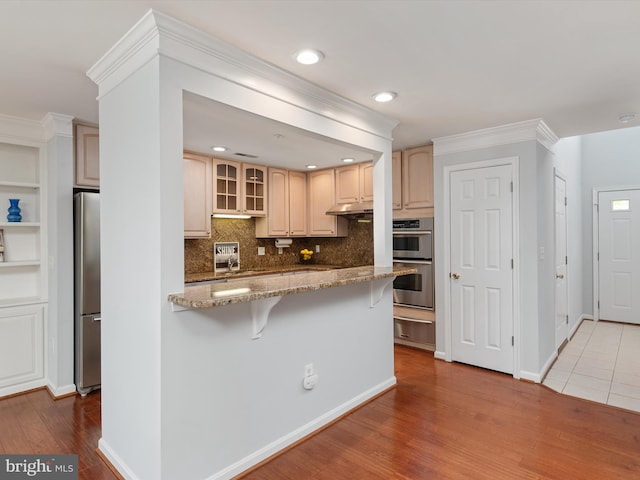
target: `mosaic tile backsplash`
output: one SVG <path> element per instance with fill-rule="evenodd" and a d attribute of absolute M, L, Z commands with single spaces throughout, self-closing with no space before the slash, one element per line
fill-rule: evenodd
<path fill-rule="evenodd" d="M 256 239 L 255 234 L 255 219 L 224 219 L 212 218 L 212 236 L 208 239 L 185 239 L 185 274 L 190 274 L 213 271 L 213 242 L 229 242 L 236 241 L 240 243 L 240 265 L 242 270 L 293 265 L 301 263 L 299 251 L 306 248 L 315 252 L 315 246 L 320 244 L 320 253 L 313 253 L 313 263 L 336 265 L 347 267 L 373 265 L 373 223 L 362 223 L 349 218 L 348 237 L 338 238 L 311 237 L 307 238 L 293 238 L 291 247 L 283 249 L 283 254 L 278 254 L 274 239 Z M 257 256 L 258 247 L 265 247 L 265 255 Z"/>

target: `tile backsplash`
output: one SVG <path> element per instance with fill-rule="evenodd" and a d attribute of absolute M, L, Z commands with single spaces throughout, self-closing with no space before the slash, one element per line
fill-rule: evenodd
<path fill-rule="evenodd" d="M 338 238 L 313 237 L 303 238 L 293 238 L 291 247 L 283 249 L 283 254 L 278 254 L 274 238 L 258 240 L 255 236 L 255 219 L 224 219 L 212 218 L 212 236 L 207 239 L 184 239 L 185 257 L 185 274 L 189 274 L 213 271 L 213 242 L 229 242 L 236 241 L 240 243 L 240 269 L 251 269 L 300 264 L 300 250 L 305 249 L 315 250 L 316 245 L 320 245 L 320 252 L 313 255 L 313 263 L 337 265 L 348 267 L 373 264 L 373 223 L 362 223 L 350 218 L 348 228 L 348 237 Z M 258 247 L 265 247 L 265 255 L 257 256 Z"/>

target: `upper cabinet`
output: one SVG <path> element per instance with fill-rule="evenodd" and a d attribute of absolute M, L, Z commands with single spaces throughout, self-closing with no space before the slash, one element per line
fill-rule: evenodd
<path fill-rule="evenodd" d="M 308 173 L 309 224 L 308 236 L 346 236 L 348 223 L 346 218 L 332 215 L 327 215 L 326 211 L 330 209 L 335 203 L 335 169 L 327 169 Z"/>
<path fill-rule="evenodd" d="M 75 126 L 75 185 L 79 187 L 99 187 L 100 183 L 99 160 L 99 131 L 98 127 L 78 123 Z"/>
<path fill-rule="evenodd" d="M 254 216 L 265 216 L 267 209 L 267 168 L 263 166 L 247 164 L 242 164 L 244 186 L 242 194 L 244 201 L 242 207 L 242 213 Z"/>
<path fill-rule="evenodd" d="M 398 168 L 398 152 L 394 153 L 392 160 L 393 180 L 393 206 L 397 216 L 429 216 L 433 215 L 434 198 L 433 193 L 433 145 L 425 146 L 408 149 L 401 152 L 401 161 L 400 168 Z M 401 206 L 398 210 L 397 203 L 401 198 Z M 400 195 L 396 192 L 400 183 Z"/>
<path fill-rule="evenodd" d="M 211 234 L 212 192 L 212 183 L 213 159 L 207 156 L 185 153 L 184 158 L 183 171 L 184 193 L 184 238 L 208 238 Z"/>
<path fill-rule="evenodd" d="M 241 163 L 213 158 L 214 165 L 213 198 L 213 213 L 241 214 L 241 200 L 240 195 L 241 185 Z"/>
<path fill-rule="evenodd" d="M 351 165 L 335 169 L 336 204 L 342 204 L 368 202 L 373 201 L 373 165 L 370 161 L 369 163 Z"/>
<path fill-rule="evenodd" d="M 304 172 L 291 171 L 275 168 L 268 168 L 268 175 L 269 188 L 268 193 L 268 208 L 266 217 L 256 218 L 256 237 L 280 237 L 307 236 L 307 211 L 306 176 Z"/>

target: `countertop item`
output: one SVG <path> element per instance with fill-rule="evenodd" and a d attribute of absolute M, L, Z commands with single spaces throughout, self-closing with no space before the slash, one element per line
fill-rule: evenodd
<path fill-rule="evenodd" d="M 216 277 L 209 279 L 220 281 L 201 285 L 195 284 L 185 285 L 184 292 L 169 295 L 168 300 L 177 305 L 189 308 L 206 308 L 236 303 L 247 302 L 261 299 L 365 282 L 415 273 L 415 268 L 362 266 L 349 268 L 320 270 L 304 267 L 296 269 L 305 272 L 286 275 L 261 275 L 242 278 L 237 274 L 233 274 L 233 278 L 224 278 Z"/>

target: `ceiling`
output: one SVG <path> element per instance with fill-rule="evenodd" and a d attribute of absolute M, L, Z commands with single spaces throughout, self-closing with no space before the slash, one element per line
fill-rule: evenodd
<path fill-rule="evenodd" d="M 434 138 L 541 117 L 560 138 L 631 126 L 617 121 L 620 114 L 640 111 L 640 64 L 638 60 L 640 1 L 603 1 L 365 0 L 220 0 L 198 1 L 94 0 L 90 1 L 26 0 L 4 0 L 0 2 L 0 113 L 40 121 L 47 111 L 71 115 L 84 122 L 98 123 L 97 87 L 86 77 L 86 71 L 151 8 L 175 17 L 316 84 L 399 121 L 393 133 L 395 149 L 424 144 Z M 247 142 L 230 148 L 262 158 L 287 158 L 286 150 L 271 150 L 264 139 L 250 144 L 246 126 L 239 136 Z M 304 66 L 294 63 L 292 53 L 305 46 L 322 50 L 326 58 L 318 65 Z M 190 142 L 199 149 L 220 141 L 207 135 L 212 130 L 194 124 L 192 132 L 185 132 L 185 146 Z M 376 105 L 370 95 L 387 88 L 398 93 L 396 101 Z M 293 143 L 295 135 L 306 137 L 294 129 L 282 134 Z M 332 155 L 342 155 L 342 146 L 333 146 Z M 203 119 L 203 110 L 193 112 L 193 119 Z M 195 110 L 206 103 L 192 98 Z M 267 127 L 254 118 L 256 128 Z M 257 151 L 264 146 L 269 154 Z"/>

